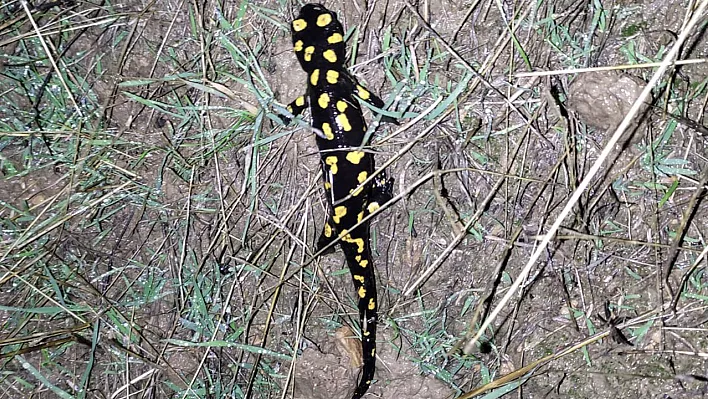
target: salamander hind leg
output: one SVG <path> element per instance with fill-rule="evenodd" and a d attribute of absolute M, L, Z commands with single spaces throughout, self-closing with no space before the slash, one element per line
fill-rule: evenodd
<path fill-rule="evenodd" d="M 324 226 L 323 230 L 318 239 L 317 244 L 315 250 L 318 252 L 324 248 L 330 246 L 322 253 L 323 255 L 333 253 L 335 250 L 335 246 L 330 245 L 337 237 L 337 231 L 333 223 L 332 217 L 330 216 Z"/>
<path fill-rule="evenodd" d="M 388 178 L 385 173 L 381 173 L 373 180 L 367 207 L 367 212 L 370 214 L 375 212 L 382 206 L 392 199 L 393 195 L 393 188 L 394 178 Z"/>

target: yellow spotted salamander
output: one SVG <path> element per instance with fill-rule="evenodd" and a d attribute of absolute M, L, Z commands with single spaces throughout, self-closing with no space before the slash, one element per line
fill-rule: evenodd
<path fill-rule="evenodd" d="M 317 250 L 321 250 L 338 238 L 352 276 L 358 300 L 363 353 L 363 370 L 362 377 L 353 395 L 353 399 L 361 398 L 369 387 L 374 376 L 375 363 L 377 314 L 377 292 L 369 239 L 369 222 L 364 223 L 357 227 L 352 227 L 391 198 L 393 180 L 380 173 L 371 182 L 361 184 L 375 172 L 374 155 L 363 149 L 366 125 L 357 97 L 380 109 L 385 105 L 382 100 L 362 87 L 347 71 L 345 65 L 345 46 L 342 26 L 335 13 L 318 4 L 306 4 L 291 25 L 292 39 L 295 53 L 301 66 L 308 76 L 306 93 L 288 105 L 287 110 L 294 116 L 301 114 L 306 108 L 310 109 L 313 128 L 320 153 L 330 214 L 317 243 Z"/>

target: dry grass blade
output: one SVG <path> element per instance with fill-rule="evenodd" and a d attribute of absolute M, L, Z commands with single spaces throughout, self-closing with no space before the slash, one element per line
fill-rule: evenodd
<path fill-rule="evenodd" d="M 662 66 L 663 62 L 654 62 L 650 63 L 618 65 L 601 67 L 579 68 L 545 71 L 523 72 L 513 75 L 517 78 L 528 77 L 557 76 L 567 74 L 572 74 L 598 72 L 624 70 L 638 69 L 653 68 Z M 701 59 L 697 59 L 677 60 L 669 64 L 669 66 L 690 65 L 707 63 L 708 59 L 703 58 Z"/>

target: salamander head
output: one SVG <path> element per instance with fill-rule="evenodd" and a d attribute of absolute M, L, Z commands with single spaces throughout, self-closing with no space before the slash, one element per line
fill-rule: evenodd
<path fill-rule="evenodd" d="M 319 4 L 307 4 L 301 8 L 300 13 L 292 23 L 291 30 L 294 49 L 299 62 L 308 75 L 315 69 L 329 69 L 340 68 L 345 62 L 345 44 L 343 38 L 343 28 L 335 13 Z"/>

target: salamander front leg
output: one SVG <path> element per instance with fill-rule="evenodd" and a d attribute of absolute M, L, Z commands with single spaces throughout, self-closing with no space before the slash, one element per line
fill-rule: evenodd
<path fill-rule="evenodd" d="M 299 96 L 286 107 L 287 111 L 291 113 L 295 118 L 299 115 L 306 109 L 308 105 L 306 96 Z M 281 119 L 286 126 L 293 120 L 288 116 L 284 115 L 280 115 Z"/>

